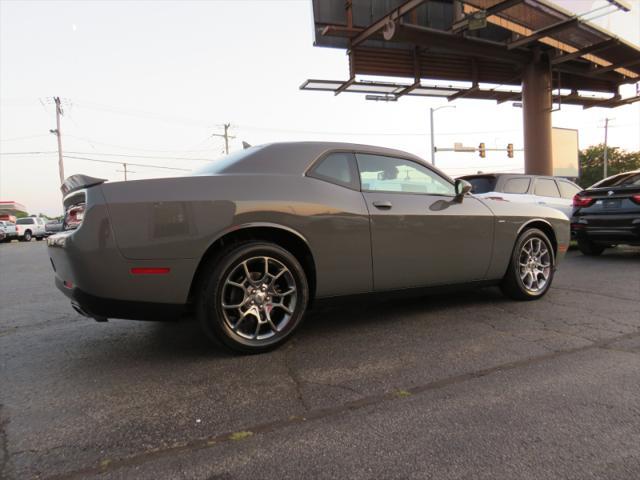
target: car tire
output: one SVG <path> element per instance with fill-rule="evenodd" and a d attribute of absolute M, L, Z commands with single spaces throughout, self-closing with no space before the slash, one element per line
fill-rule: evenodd
<path fill-rule="evenodd" d="M 582 254 L 589 256 L 598 256 L 602 254 L 607 246 L 596 244 L 588 240 L 584 239 L 577 239 L 578 248 Z"/>
<path fill-rule="evenodd" d="M 37 242 L 38 241 L 41 241 L 45 238 L 41 236 L 42 237 L 36 237 Z"/>
<path fill-rule="evenodd" d="M 555 272 L 555 256 L 551 242 L 544 232 L 535 228 L 524 230 L 518 238 L 515 244 L 507 272 L 500 285 L 501 290 L 506 296 L 518 300 L 535 300 L 543 297 L 550 288 Z"/>
<path fill-rule="evenodd" d="M 200 278 L 196 300 L 196 311 L 199 322 L 209 338 L 236 352 L 247 354 L 262 353 L 276 348 L 287 341 L 299 325 L 306 310 L 309 299 L 308 280 L 300 263 L 291 253 L 275 244 L 261 241 L 249 241 L 239 244 L 231 245 L 210 259 Z"/>
<path fill-rule="evenodd" d="M 27 230 L 22 237 L 21 241 L 29 242 L 32 240 L 32 236 L 31 231 Z"/>

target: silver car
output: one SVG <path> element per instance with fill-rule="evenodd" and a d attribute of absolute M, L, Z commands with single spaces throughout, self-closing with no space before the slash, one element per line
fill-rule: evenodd
<path fill-rule="evenodd" d="M 472 191 L 477 197 L 497 199 L 518 203 L 537 204 L 551 207 L 561 211 L 570 219 L 573 209 L 572 198 L 583 189 L 569 180 L 559 177 L 518 174 L 508 174 L 500 173 L 496 174 L 484 173 L 483 174 L 469 175 L 458 177 L 472 183 Z"/>
<path fill-rule="evenodd" d="M 522 300 L 540 299 L 549 289 L 556 269 L 569 244 L 569 222 L 562 212 L 548 208 L 481 199 L 469 194 L 470 183 L 452 179 L 414 155 L 392 149 L 344 143 L 300 142 L 270 144 L 246 149 L 209 164 L 187 176 L 113 183 L 81 175 L 70 176 L 62 186 L 65 212 L 63 231 L 47 238 L 56 284 L 70 299 L 78 312 L 96 319 L 119 318 L 160 320 L 194 312 L 208 336 L 235 350 L 247 353 L 261 352 L 278 346 L 291 337 L 310 305 L 345 296 L 432 291 L 462 285 L 499 285 L 508 296 Z"/>

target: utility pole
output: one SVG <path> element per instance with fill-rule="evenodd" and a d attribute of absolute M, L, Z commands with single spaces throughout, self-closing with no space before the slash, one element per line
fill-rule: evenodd
<path fill-rule="evenodd" d="M 229 135 L 229 129 L 231 128 L 231 124 L 226 122 L 223 126 L 224 130 L 224 134 L 212 133 L 211 136 L 215 136 L 224 138 L 225 144 L 225 154 L 229 154 L 229 139 L 232 139 L 236 137 L 234 136 Z"/>
<path fill-rule="evenodd" d="M 63 154 L 62 150 L 61 133 L 61 123 L 60 118 L 63 113 L 61 105 L 60 97 L 54 97 L 54 100 L 56 108 L 56 130 L 49 130 L 57 136 L 58 152 L 58 165 L 59 169 L 60 185 L 64 183 L 65 178 L 64 173 Z"/>
<path fill-rule="evenodd" d="M 128 173 L 137 173 L 128 169 L 128 164 L 123 162 L 122 164 L 123 168 L 123 170 L 117 170 L 115 171 L 124 173 L 124 180 L 125 182 L 128 181 Z"/>
<path fill-rule="evenodd" d="M 604 144 L 603 165 L 603 178 L 607 178 L 608 174 L 608 127 L 610 119 L 605 117 L 605 122 L 604 131 L 605 129 L 604 138 Z"/>
<path fill-rule="evenodd" d="M 434 112 L 441 109 L 446 108 L 456 108 L 455 105 L 445 105 L 435 108 L 430 108 L 430 128 L 431 150 L 431 162 L 434 167 L 435 165 L 435 155 L 436 151 L 434 135 Z"/>

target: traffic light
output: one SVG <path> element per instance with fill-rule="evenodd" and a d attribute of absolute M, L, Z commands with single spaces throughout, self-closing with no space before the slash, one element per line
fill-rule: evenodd
<path fill-rule="evenodd" d="M 485 158 L 486 156 L 486 150 L 485 143 L 483 142 L 481 142 L 478 147 L 479 155 L 481 158 Z"/>
<path fill-rule="evenodd" d="M 509 143 L 507 146 L 507 153 L 509 158 L 513 158 L 514 156 L 514 147 L 512 143 Z"/>

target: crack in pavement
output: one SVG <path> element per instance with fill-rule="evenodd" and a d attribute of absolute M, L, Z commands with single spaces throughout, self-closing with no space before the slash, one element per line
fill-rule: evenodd
<path fill-rule="evenodd" d="M 310 408 L 304 398 L 301 381 L 290 362 L 289 357 L 295 344 L 292 340 L 287 347 L 283 354 L 283 363 L 287 372 L 288 377 L 290 378 L 294 385 L 297 399 L 304 409 L 304 410 L 309 412 Z"/>
<path fill-rule="evenodd" d="M 612 299 L 628 301 L 635 303 L 640 303 L 640 301 L 636 298 L 631 298 L 620 296 L 601 293 L 596 292 L 588 290 L 578 289 L 574 288 L 564 287 L 554 285 L 552 290 L 561 290 L 591 295 L 600 296 Z"/>
<path fill-rule="evenodd" d="M 3 414 L 4 406 L 0 403 L 0 478 L 8 478 L 8 471 L 10 456 L 8 449 L 8 441 L 6 429 L 9 422 L 9 418 L 7 417 L 5 418 Z"/>
<path fill-rule="evenodd" d="M 89 466 L 47 477 L 51 480 L 66 480 L 102 474 L 122 468 L 140 465 L 155 459 L 170 457 L 177 454 L 196 451 L 231 442 L 238 441 L 237 432 L 252 432 L 247 438 L 279 431 L 298 424 L 332 418 L 351 412 L 394 401 L 401 401 L 405 396 L 398 396 L 396 390 L 371 395 L 347 402 L 341 405 L 308 411 L 304 416 L 296 416 L 281 420 L 241 428 L 234 432 L 227 432 L 211 437 L 182 442 L 178 445 L 160 449 L 156 449 L 135 453 L 125 458 L 111 460 L 106 464 Z M 574 354 L 596 349 L 603 349 L 619 341 L 640 337 L 639 331 L 626 334 L 574 348 L 556 351 L 503 364 L 445 378 L 405 389 L 409 397 L 440 389 L 498 373 L 526 367 Z M 298 385 L 294 374 L 293 381 Z"/>

